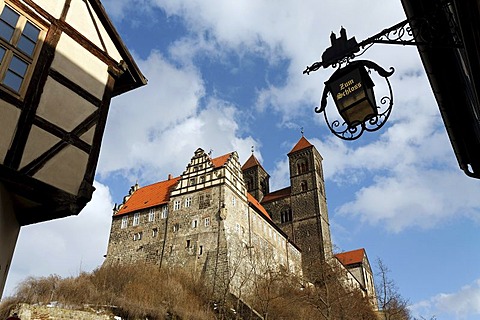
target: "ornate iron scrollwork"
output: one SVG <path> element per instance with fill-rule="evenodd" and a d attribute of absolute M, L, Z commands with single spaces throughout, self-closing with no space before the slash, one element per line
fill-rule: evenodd
<path fill-rule="evenodd" d="M 384 69 L 374 62 L 366 60 L 358 60 L 360 61 L 351 62 L 351 65 L 357 64 L 366 68 L 369 70 L 373 70 L 377 72 L 379 76 L 383 77 L 386 81 L 388 88 L 389 96 L 383 96 L 380 100 L 380 105 L 376 106 L 378 110 L 378 114 L 370 118 L 363 122 L 350 126 L 339 120 L 335 120 L 330 123 L 328 119 L 326 109 L 328 93 L 329 93 L 327 87 L 324 88 L 320 107 L 315 107 L 315 112 L 324 114 L 325 121 L 331 132 L 336 136 L 344 140 L 354 140 L 360 137 L 364 131 L 373 132 L 379 130 L 386 122 L 390 116 L 393 105 L 393 91 L 390 82 L 388 78 L 394 73 L 394 68 L 390 66 L 390 72 Z"/>

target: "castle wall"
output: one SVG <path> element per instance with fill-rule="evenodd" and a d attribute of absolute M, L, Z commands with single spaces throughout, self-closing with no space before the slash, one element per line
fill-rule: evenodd
<path fill-rule="evenodd" d="M 195 276 L 203 277 L 216 297 L 225 297 L 227 293 L 233 293 L 239 297 L 251 293 L 254 287 L 255 275 L 262 275 L 269 271 L 277 271 L 281 269 L 301 275 L 301 254 L 298 248 L 287 240 L 281 230 L 265 216 L 248 204 L 245 184 L 235 152 L 222 168 L 213 168 L 203 153 L 198 150 L 172 192 L 168 203 L 122 215 L 114 215 L 112 224 L 108 251 L 105 263 L 132 263 L 145 262 L 158 264 L 162 267 L 179 267 L 192 272 Z M 162 215 L 164 207 L 168 207 L 168 216 Z M 152 209 L 155 215 L 152 220 Z"/>

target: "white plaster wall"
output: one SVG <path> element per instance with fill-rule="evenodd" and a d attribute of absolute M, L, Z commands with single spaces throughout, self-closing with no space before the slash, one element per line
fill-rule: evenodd
<path fill-rule="evenodd" d="M 66 22 L 92 42 L 104 52 L 104 48 L 100 39 L 102 39 L 107 51 L 108 55 L 118 62 L 122 59 L 118 51 L 108 35 L 104 27 L 90 6 L 90 12 L 95 16 L 93 21 L 92 18 L 88 10 L 87 5 L 84 0 L 72 0 L 71 5 L 66 18 Z M 95 27 L 94 20 L 96 23 L 99 33 Z"/>
<path fill-rule="evenodd" d="M 0 99 L 0 125 L 1 129 L 0 140 L 0 163 L 3 164 L 6 154 L 11 144 L 20 114 L 20 110 L 17 108 Z"/>
<path fill-rule="evenodd" d="M 61 13 L 64 6 L 65 1 L 59 0 L 35 0 L 35 3 L 54 17 L 58 19 L 59 18 L 60 18 Z"/>
<path fill-rule="evenodd" d="M 71 90 L 62 85 L 48 76 L 44 89 L 37 111 L 37 115 L 49 121 L 70 133 L 74 129 L 97 109 L 94 105 L 87 101 Z"/>
<path fill-rule="evenodd" d="M 60 38 L 52 65 L 52 68 L 59 72 L 72 81 L 79 85 L 97 98 L 102 99 L 105 87 L 108 77 L 108 66 L 63 32 Z"/>
<path fill-rule="evenodd" d="M 27 140 L 26 146 L 21 160 L 19 168 L 22 168 L 38 157 L 61 140 L 59 138 L 45 131 L 34 125 L 31 130 L 29 136 Z"/>
<path fill-rule="evenodd" d="M 45 164 L 45 166 L 34 175 L 34 178 L 49 184 L 74 195 L 77 195 L 84 176 L 88 159 L 88 155 L 81 150 L 73 146 L 68 146 L 58 153 L 58 154 Z"/>
<path fill-rule="evenodd" d="M 11 199 L 11 196 L 0 181 L 0 298 L 2 296 L 9 269 L 15 248 L 20 228 L 15 216 Z"/>

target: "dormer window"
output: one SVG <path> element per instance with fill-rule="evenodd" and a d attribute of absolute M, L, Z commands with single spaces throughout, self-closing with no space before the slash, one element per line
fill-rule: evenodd
<path fill-rule="evenodd" d="M 9 91 L 19 95 L 25 91 L 27 82 L 32 70 L 35 60 L 38 56 L 41 40 L 45 33 L 40 27 L 32 22 L 19 11 L 6 4 L 2 1 L 3 7 L 0 3 L 0 79 L 1 87 Z"/>

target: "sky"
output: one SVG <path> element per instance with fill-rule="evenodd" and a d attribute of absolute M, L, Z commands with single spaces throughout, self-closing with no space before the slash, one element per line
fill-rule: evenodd
<path fill-rule="evenodd" d="M 307 76 L 302 73 L 306 66 L 318 60 L 330 43 L 330 33 L 346 28 L 348 37 L 354 36 L 360 41 L 404 19 L 405 15 L 399 0 L 325 0 L 321 1 L 273 0 L 103 0 L 104 4 L 115 26 L 149 82 L 146 86 L 113 99 L 106 128 L 95 181 L 96 190 L 92 200 L 78 216 L 23 227 L 20 233 L 4 295 L 13 293 L 15 286 L 27 277 L 55 274 L 67 277 L 100 267 L 106 253 L 113 206 L 121 201 L 136 180 L 142 186 L 182 174 L 197 147 L 212 152 L 213 157 L 237 150 L 242 164 L 250 157 L 252 145 L 257 157 L 270 175 L 271 191 L 289 185 L 287 154 L 302 135 L 300 131 L 322 154 L 332 238 L 338 252 L 364 248 L 374 269 L 378 258 L 387 266 L 400 294 L 409 301 L 409 307 L 415 317 L 446 319 L 480 319 L 480 250 L 476 247 L 480 240 L 480 181 L 467 177 L 459 168 L 416 48 L 376 44 L 361 57 L 374 61 L 386 69 L 393 66 L 396 71 L 390 79 L 394 93 L 394 109 L 388 122 L 380 131 L 365 134 L 357 141 L 343 141 L 330 134 L 322 116 L 313 111 L 319 104 L 324 85 L 334 69 L 322 69 Z M 378 80 L 376 94 L 385 89 Z M 332 110 L 333 102 L 329 101 L 327 111 Z"/>

